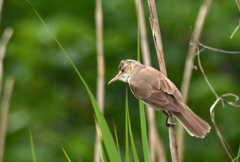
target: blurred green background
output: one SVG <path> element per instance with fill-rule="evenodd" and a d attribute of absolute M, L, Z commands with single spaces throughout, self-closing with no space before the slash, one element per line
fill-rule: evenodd
<path fill-rule="evenodd" d="M 5 162 L 25 162 L 32 161 L 29 132 L 31 127 L 34 142 L 37 161 L 53 161 L 62 162 L 67 161 L 61 149 L 62 145 L 72 161 L 79 161 L 88 162 L 93 161 L 93 155 L 95 135 L 94 112 L 88 95 L 82 83 L 56 43 L 45 28 L 26 0 L 5 0 L 3 7 L 1 26 L 1 34 L 6 27 L 14 28 L 14 33 L 8 45 L 4 62 L 4 76 L 15 76 L 15 83 L 10 107 L 5 147 Z M 137 47 L 137 19 L 134 1 L 124 0 L 111 1 L 103 0 L 104 34 L 104 47 L 106 74 L 105 81 L 106 87 L 105 116 L 111 129 L 115 122 L 121 147 L 124 155 L 124 128 L 125 112 L 124 108 L 126 84 L 120 82 L 107 86 L 107 82 L 116 74 L 119 62 L 123 59 L 136 59 Z M 95 95 L 96 89 L 96 77 L 97 71 L 95 25 L 95 1 L 84 0 L 78 1 L 48 0 L 35 1 L 31 0 L 32 4 L 42 17 L 50 29 L 68 53 L 87 82 Z M 194 25 L 200 7 L 203 1 L 196 1 L 186 0 L 179 2 L 171 0 L 162 0 L 156 2 L 160 22 L 167 69 L 169 78 L 180 88 L 185 61 L 191 35 L 191 29 Z M 203 30 L 201 42 L 210 46 L 231 51 L 240 51 L 240 30 L 230 41 L 230 36 L 238 24 L 240 13 L 234 1 L 221 0 L 213 2 Z M 209 79 L 216 91 L 219 95 L 230 92 L 240 95 L 240 55 L 228 55 L 205 50 L 201 55 L 202 64 Z M 229 161 L 217 137 L 216 133 L 213 128 L 210 134 L 204 139 L 192 138 L 185 132 L 185 153 L 184 161 Z M 210 123 L 209 110 L 215 99 L 199 70 L 195 70 L 191 81 L 188 105 L 197 114 Z M 223 109 L 220 103 L 216 108 L 216 122 L 236 156 L 239 147 L 240 139 L 240 131 L 239 122 L 240 110 L 227 106 Z M 130 115 L 136 144 L 141 158 L 142 154 L 139 118 L 138 102 L 130 93 Z M 158 112 L 156 116 L 159 129 L 159 133 L 163 140 L 167 155 L 168 161 L 170 161 L 168 141 L 168 131 L 165 125 L 165 116 Z M 143 1 L 146 20 L 153 67 L 158 68 L 158 64 L 148 19 L 149 15 L 147 1 Z"/>

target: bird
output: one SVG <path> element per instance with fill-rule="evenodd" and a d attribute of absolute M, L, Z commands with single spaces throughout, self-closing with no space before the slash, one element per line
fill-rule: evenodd
<path fill-rule="evenodd" d="M 182 125 L 188 133 L 192 136 L 200 138 L 204 138 L 207 133 L 209 133 L 211 128 L 209 124 L 193 112 L 184 102 L 184 100 L 180 92 L 173 82 L 170 81 L 163 73 L 156 69 L 150 66 L 144 65 L 137 61 L 130 59 L 122 60 L 119 65 L 118 70 L 118 74 L 107 83 L 110 84 L 116 81 L 122 81 L 129 84 L 130 89 L 132 93 L 136 98 L 141 100 L 148 106 L 158 111 L 162 111 L 166 114 L 172 113 L 175 117 Z M 174 124 L 173 122 L 168 124 Z"/>

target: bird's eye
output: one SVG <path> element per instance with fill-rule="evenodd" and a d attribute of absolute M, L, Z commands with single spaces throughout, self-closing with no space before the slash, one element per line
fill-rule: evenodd
<path fill-rule="evenodd" d="M 121 72 L 124 72 L 124 69 L 122 69 Z"/>

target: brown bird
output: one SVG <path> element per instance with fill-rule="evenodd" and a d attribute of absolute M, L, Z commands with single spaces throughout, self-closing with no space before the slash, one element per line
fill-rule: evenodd
<path fill-rule="evenodd" d="M 206 133 L 210 132 L 211 128 L 208 123 L 203 120 L 198 116 L 185 104 L 182 96 L 180 92 L 174 84 L 163 74 L 159 71 L 149 66 L 144 65 L 137 61 L 128 59 L 129 60 L 121 60 L 118 70 L 118 74 L 111 80 L 110 80 L 108 84 L 118 80 L 128 83 L 131 90 L 135 97 L 143 101 L 147 105 L 158 111 L 162 111 L 167 115 L 170 111 L 174 115 L 183 126 L 190 135 L 200 138 L 205 138 Z"/>

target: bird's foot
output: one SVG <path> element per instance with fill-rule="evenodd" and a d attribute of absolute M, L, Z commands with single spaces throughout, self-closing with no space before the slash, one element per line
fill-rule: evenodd
<path fill-rule="evenodd" d="M 171 118 L 173 117 L 169 118 L 170 114 L 172 116 L 169 112 L 165 111 L 162 112 L 167 116 L 166 123 L 167 128 L 168 127 L 171 126 L 175 126 L 178 124 L 176 123 L 173 122 L 173 118 Z"/>
<path fill-rule="evenodd" d="M 166 121 L 166 125 L 167 127 L 172 126 L 176 126 L 177 124 L 178 123 L 173 123 Z"/>

